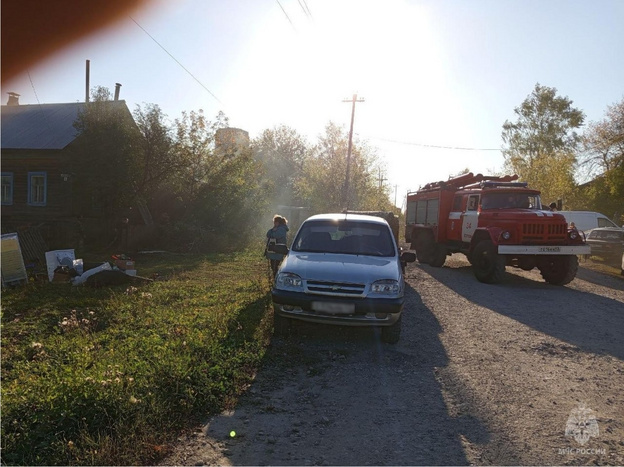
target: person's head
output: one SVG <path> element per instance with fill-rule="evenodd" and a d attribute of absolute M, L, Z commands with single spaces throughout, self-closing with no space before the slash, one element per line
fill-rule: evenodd
<path fill-rule="evenodd" d="M 287 219 L 284 217 L 276 214 L 273 218 L 274 226 L 282 225 L 286 225 L 287 223 Z"/>
<path fill-rule="evenodd" d="M 557 204 L 555 202 L 551 202 L 553 203 L 550 203 L 549 208 L 552 210 L 556 210 L 557 208 Z"/>

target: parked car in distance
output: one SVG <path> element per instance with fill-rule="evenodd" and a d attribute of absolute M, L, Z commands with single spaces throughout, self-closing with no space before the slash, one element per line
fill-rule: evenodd
<path fill-rule="evenodd" d="M 597 228 L 609 227 L 616 228 L 621 228 L 603 214 L 597 212 L 587 211 L 559 211 L 566 219 L 568 225 L 573 223 L 577 230 L 581 231 L 587 234 L 588 231 Z"/>
<path fill-rule="evenodd" d="M 591 255 L 599 256 L 605 259 L 609 259 L 620 258 L 624 253 L 624 229 L 606 227 L 608 228 L 597 228 L 588 232 L 586 242 L 591 246 Z"/>
<path fill-rule="evenodd" d="M 274 310 L 274 327 L 276 335 L 288 334 L 292 319 L 310 322 L 354 326 L 369 326 L 380 327 L 382 341 L 395 344 L 400 338 L 402 312 L 404 304 L 404 280 L 403 271 L 406 263 L 415 261 L 415 254 L 411 252 L 401 253 L 388 222 L 380 217 L 348 213 L 315 215 L 309 218 L 300 226 L 289 251 L 285 246 L 278 246 L 286 255 L 278 271 L 272 291 Z"/>

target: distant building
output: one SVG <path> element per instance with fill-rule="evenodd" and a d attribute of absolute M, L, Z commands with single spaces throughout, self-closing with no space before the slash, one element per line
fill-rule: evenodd
<path fill-rule="evenodd" d="M 216 131 L 215 138 L 215 151 L 222 154 L 232 153 L 233 154 L 238 153 L 241 149 L 245 149 L 249 148 L 250 141 L 248 132 L 244 130 L 236 128 L 221 128 Z"/>

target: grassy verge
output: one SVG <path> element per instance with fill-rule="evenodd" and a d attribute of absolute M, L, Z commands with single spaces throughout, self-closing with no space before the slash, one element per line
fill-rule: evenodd
<path fill-rule="evenodd" d="M 151 464 L 167 453 L 168 446 L 182 429 L 197 419 L 231 406 L 250 382 L 270 340 L 271 323 L 267 312 L 270 300 L 266 262 L 256 252 L 205 256 L 147 255 L 137 258 L 137 268 L 144 277 L 158 271 L 164 279 L 145 285 L 97 289 L 45 283 L 4 291 L 2 298 L 2 418 L 2 464 L 25 465 L 128 465 Z"/>

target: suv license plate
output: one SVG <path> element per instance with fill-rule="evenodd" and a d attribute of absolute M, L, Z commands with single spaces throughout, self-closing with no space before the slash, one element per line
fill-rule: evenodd
<path fill-rule="evenodd" d="M 323 302 L 312 302 L 311 307 L 315 311 L 331 314 L 352 314 L 355 310 L 355 304 L 351 303 L 345 303 Z"/>

